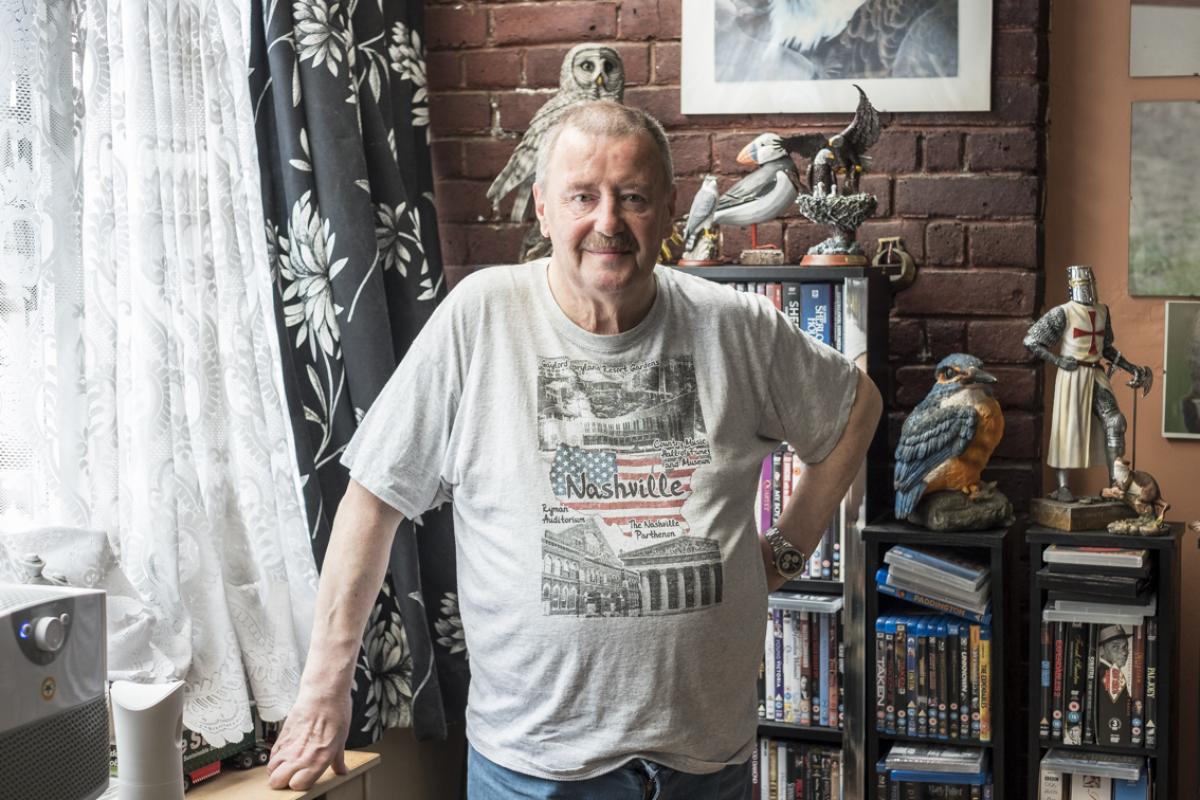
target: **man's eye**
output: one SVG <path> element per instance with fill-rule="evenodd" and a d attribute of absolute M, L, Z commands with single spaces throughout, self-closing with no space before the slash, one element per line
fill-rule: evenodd
<path fill-rule="evenodd" d="M 624 201 L 632 205 L 644 205 L 647 201 L 644 195 L 636 193 L 629 193 L 624 196 Z"/>
<path fill-rule="evenodd" d="M 575 204 L 585 204 L 591 201 L 591 196 L 583 193 L 579 193 L 571 196 L 571 202 Z"/>

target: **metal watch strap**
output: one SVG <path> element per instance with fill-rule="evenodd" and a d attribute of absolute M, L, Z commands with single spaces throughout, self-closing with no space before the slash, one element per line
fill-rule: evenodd
<path fill-rule="evenodd" d="M 779 566 L 779 559 L 786 550 L 793 550 L 800 554 L 804 561 L 804 553 L 784 537 L 776 526 L 772 526 L 763 533 L 764 538 L 772 549 L 774 562 L 777 572 L 786 578 L 793 579 L 801 572 L 802 568 L 792 573 L 784 572 Z"/>

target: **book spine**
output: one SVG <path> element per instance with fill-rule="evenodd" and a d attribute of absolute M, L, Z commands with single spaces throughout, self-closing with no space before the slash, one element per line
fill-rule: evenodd
<path fill-rule="evenodd" d="M 937 636 L 937 663 L 938 669 L 937 692 L 937 736 L 942 739 L 949 739 L 948 702 L 948 674 L 949 666 L 947 656 L 947 626 L 944 620 L 938 623 Z"/>
<path fill-rule="evenodd" d="M 830 661 L 829 641 L 830 637 L 829 630 L 830 614 L 820 614 L 820 621 L 819 634 L 820 638 L 818 667 L 819 671 L 819 686 L 821 699 L 820 708 L 820 725 L 826 727 L 830 724 L 829 712 L 830 698 L 828 665 Z"/>
<path fill-rule="evenodd" d="M 838 729 L 844 728 L 845 721 L 845 639 L 842 613 L 839 612 L 836 618 L 837 642 L 837 662 L 835 674 L 837 678 L 837 695 Z"/>
<path fill-rule="evenodd" d="M 832 285 L 833 297 L 833 310 L 832 314 L 833 332 L 831 344 L 840 352 L 844 352 L 845 348 L 844 319 L 844 283 L 837 282 Z"/>
<path fill-rule="evenodd" d="M 767 719 L 766 708 L 766 669 L 768 646 L 773 635 L 772 625 L 770 619 L 770 613 L 768 610 L 768 621 L 766 627 L 766 636 L 759 667 L 757 684 L 758 700 L 758 717 L 761 719 Z"/>
<path fill-rule="evenodd" d="M 782 284 L 783 298 L 783 310 L 788 319 L 798 328 L 802 330 L 801 299 L 801 284 L 794 282 L 786 282 Z"/>
<path fill-rule="evenodd" d="M 751 797 L 757 799 L 760 795 L 760 782 L 761 778 L 760 771 L 760 760 L 761 745 L 763 740 L 759 739 L 756 744 L 751 753 Z"/>
<path fill-rule="evenodd" d="M 783 721 L 792 725 L 795 721 L 795 689 L 798 683 L 797 676 L 794 669 L 795 659 L 795 624 L 793 612 L 786 609 L 782 611 L 783 669 Z"/>
<path fill-rule="evenodd" d="M 766 783 L 769 788 L 769 800 L 785 800 L 780 797 L 778 779 L 778 748 L 773 740 L 768 740 L 768 768 L 767 773 L 768 779 Z"/>
<path fill-rule="evenodd" d="M 971 738 L 975 740 L 980 739 L 980 701 L 981 695 L 980 672 L 980 626 L 973 623 L 970 627 L 970 671 L 971 693 Z"/>
<path fill-rule="evenodd" d="M 959 666 L 960 696 L 959 700 L 960 720 L 960 739 L 972 739 L 971 721 L 970 666 L 970 625 L 964 622 L 959 624 L 959 642 L 960 662 Z"/>
<path fill-rule="evenodd" d="M 1051 677 L 1051 624 L 1043 618 L 1040 627 L 1040 643 L 1041 647 L 1040 670 L 1040 677 L 1039 740 L 1050 740 L 1050 699 Z"/>
<path fill-rule="evenodd" d="M 1063 791 L 1063 774 L 1054 770 L 1041 769 L 1039 779 L 1039 791 L 1037 800 L 1064 800 Z"/>
<path fill-rule="evenodd" d="M 917 737 L 928 737 L 928 645 L 927 624 L 923 618 L 917 625 L 917 685 L 916 689 L 917 703 Z"/>
<path fill-rule="evenodd" d="M 938 688 L 941 677 L 939 672 L 937 622 L 930 619 L 927 630 L 928 636 L 927 652 L 928 664 L 927 670 L 928 682 L 927 721 L 929 738 L 938 738 L 940 725 Z"/>
<path fill-rule="evenodd" d="M 820 674 L 823 670 L 820 655 L 820 619 L 828 616 L 823 614 L 813 614 L 810 622 L 809 639 L 809 678 L 812 725 L 819 725 L 822 717 L 824 699 L 820 695 Z"/>
<path fill-rule="evenodd" d="M 1095 687 L 1097 636 L 1098 627 L 1094 624 L 1088 624 L 1087 628 L 1088 634 L 1087 657 L 1085 682 L 1083 718 L 1084 722 L 1083 739 L 1084 744 L 1094 744 L 1098 741 L 1096 727 L 1095 702 Z"/>
<path fill-rule="evenodd" d="M 842 577 L 842 563 L 843 541 L 844 532 L 841 519 L 840 511 L 835 511 L 834 517 L 831 523 L 831 545 L 832 579 L 836 581 L 840 581 Z"/>
<path fill-rule="evenodd" d="M 799 724 L 806 726 L 812 724 L 811 710 L 812 706 L 812 698 L 811 685 L 809 681 L 809 656 L 810 652 L 809 641 L 811 634 L 812 622 L 811 624 L 812 615 L 808 612 L 800 612 L 800 642 L 799 646 L 800 674 Z"/>
<path fill-rule="evenodd" d="M 771 500 L 771 516 L 772 524 L 777 522 L 782 513 L 783 502 L 782 497 L 782 471 L 783 451 L 780 447 L 771 454 L 772 469 Z"/>
<path fill-rule="evenodd" d="M 971 568 L 960 563 L 956 563 L 940 557 L 934 554 L 904 546 L 897 545 L 888 550 L 891 556 L 900 558 L 925 565 L 954 578 L 971 583 L 972 587 L 976 586 L 981 579 L 980 570 Z"/>
<path fill-rule="evenodd" d="M 781 609 L 772 609 L 773 633 L 772 649 L 773 657 L 773 700 L 771 717 L 772 721 L 783 721 L 784 702 L 783 693 L 783 669 L 784 665 L 783 648 L 783 613 Z"/>
<path fill-rule="evenodd" d="M 1157 683 L 1158 661 L 1158 646 L 1157 623 L 1155 618 L 1151 617 L 1146 620 L 1146 674 L 1144 739 L 1146 748 L 1155 748 L 1157 744 Z"/>
<path fill-rule="evenodd" d="M 905 680 L 904 699 L 906 710 L 907 735 L 918 736 L 918 638 L 918 618 L 908 618 L 902 656 L 905 662 Z"/>
<path fill-rule="evenodd" d="M 776 791 L 779 800 L 788 800 L 788 789 L 788 766 L 789 756 L 787 743 L 783 741 L 777 741 L 775 745 L 776 751 L 776 772 L 774 776 Z"/>
<path fill-rule="evenodd" d="M 980 741 L 991 742 L 991 699 L 992 677 L 991 646 L 991 626 L 981 626 L 979 643 L 980 663 Z"/>
<path fill-rule="evenodd" d="M 1130 744 L 1136 746 L 1141 746 L 1143 739 L 1145 668 L 1145 625 L 1134 625 L 1133 634 L 1131 680 L 1130 695 L 1131 703 L 1130 726 Z"/>
<path fill-rule="evenodd" d="M 772 483 L 773 457 L 769 455 L 763 459 L 760 480 L 759 492 L 760 510 L 759 520 L 760 524 L 759 532 L 764 532 L 770 528 L 773 522 L 771 505 L 772 493 Z"/>
<path fill-rule="evenodd" d="M 885 616 L 880 616 L 875 622 L 875 729 L 881 733 L 895 733 L 895 671 L 892 666 L 895 655 L 892 643 L 892 637 L 888 637 L 888 625 L 892 626 L 895 637 L 895 621 Z"/>
<path fill-rule="evenodd" d="M 774 282 L 767 285 L 767 294 L 774 306 L 781 311 L 783 310 L 783 292 L 782 283 Z"/>
<path fill-rule="evenodd" d="M 789 446 L 783 446 L 782 452 L 781 487 L 782 499 L 781 508 L 786 510 L 790 503 L 793 488 L 792 475 L 794 464 L 794 450 Z"/>
<path fill-rule="evenodd" d="M 950 739 L 955 740 L 961 737 L 959 717 L 960 680 L 959 623 L 950 618 L 947 623 L 947 653 L 948 673 L 947 696 L 948 735 Z"/>
<path fill-rule="evenodd" d="M 759 783 L 758 800 L 768 800 L 770 795 L 771 777 L 769 759 L 769 755 L 771 748 L 771 739 L 764 737 L 758 740 L 758 757 Z"/>
<path fill-rule="evenodd" d="M 831 521 L 826 527 L 822 537 L 821 552 L 822 556 L 821 561 L 821 570 L 820 577 L 827 580 L 832 579 L 833 555 L 833 548 L 835 529 L 835 522 Z"/>
<path fill-rule="evenodd" d="M 908 709 L 909 697 L 907 687 L 908 680 L 907 657 L 907 640 L 911 634 L 908 629 L 911 623 L 908 617 L 897 617 L 895 624 L 893 650 L 894 695 L 892 699 L 894 706 L 895 728 L 894 732 L 904 733 L 909 729 Z"/>
<path fill-rule="evenodd" d="M 840 643 L 839 638 L 839 626 L 840 614 L 824 615 L 829 618 L 830 656 L 828 664 L 829 704 L 828 723 L 831 728 L 836 728 L 840 727 L 838 694 L 839 690 L 839 678 L 838 671 Z"/>
<path fill-rule="evenodd" d="M 1052 675 L 1052 702 L 1051 735 L 1052 741 L 1063 741 L 1063 689 L 1064 667 L 1064 624 L 1060 622 L 1053 622 L 1054 648 L 1054 663 Z"/>
<path fill-rule="evenodd" d="M 827 283 L 803 283 L 801 311 L 802 329 L 812 337 L 828 345 L 832 345 L 832 328 L 830 321 L 832 298 L 832 286 Z"/>
<path fill-rule="evenodd" d="M 887 569 L 882 569 L 877 572 L 876 585 L 878 591 L 891 596 L 975 622 L 987 624 L 991 622 L 991 613 L 979 614 L 965 608 L 917 593 L 889 585 L 886 581 Z"/>
<path fill-rule="evenodd" d="M 796 776 L 795 749 L 794 743 L 788 743 L 784 751 L 785 762 L 784 773 L 784 778 L 786 790 L 786 797 L 790 800 L 796 800 L 797 796 Z"/>
<path fill-rule="evenodd" d="M 1072 622 L 1069 626 L 1066 643 L 1067 651 L 1065 686 L 1065 716 L 1063 732 L 1063 744 L 1082 745 L 1082 729 L 1083 695 L 1086 683 L 1084 672 L 1086 664 L 1085 639 L 1084 623 Z"/>

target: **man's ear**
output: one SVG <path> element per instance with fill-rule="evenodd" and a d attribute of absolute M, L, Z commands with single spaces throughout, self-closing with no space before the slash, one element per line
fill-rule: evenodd
<path fill-rule="evenodd" d="M 550 237 L 549 229 L 545 214 L 545 199 L 540 185 L 536 181 L 532 188 L 533 193 L 535 214 L 539 222 L 540 232 L 545 239 Z"/>

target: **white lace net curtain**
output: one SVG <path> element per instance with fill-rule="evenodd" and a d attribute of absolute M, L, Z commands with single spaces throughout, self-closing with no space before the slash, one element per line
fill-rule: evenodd
<path fill-rule="evenodd" d="M 317 577 L 302 510 L 290 431 L 282 401 L 245 51 L 248 20 L 239 1 L 140 0 L 0 0 L 0 84 L 9 96 L 0 111 L 0 232 L 3 246 L 0 285 L 0 571 L 30 549 L 71 582 L 109 590 L 109 678 L 186 680 L 185 724 L 217 745 L 250 728 L 249 694 L 264 719 L 278 719 L 291 707 L 307 647 Z"/>

